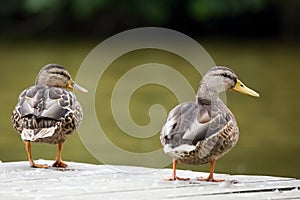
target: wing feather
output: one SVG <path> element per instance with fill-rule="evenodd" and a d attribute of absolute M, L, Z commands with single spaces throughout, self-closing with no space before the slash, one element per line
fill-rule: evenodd
<path fill-rule="evenodd" d="M 48 118 L 56 120 L 60 120 L 64 118 L 68 113 L 74 111 L 74 101 L 76 101 L 75 95 L 68 91 L 64 89 L 50 87 L 44 86 L 33 86 L 24 91 L 24 94 L 20 95 L 17 107 L 18 112 L 19 112 L 21 117 L 27 116 L 29 115 L 33 115 L 39 118 L 40 117 Z"/>
<path fill-rule="evenodd" d="M 82 119 L 82 111 L 80 103 L 76 100 L 76 96 L 71 92 L 65 89 L 45 86 L 41 86 L 37 85 L 26 89 L 20 94 L 18 102 L 12 114 L 12 120 L 14 128 L 25 138 L 32 141 L 38 139 L 35 137 L 42 138 L 51 136 L 54 132 L 53 128 L 57 130 L 58 123 L 61 128 L 65 128 L 66 133 L 72 132 L 80 123 Z"/>
<path fill-rule="evenodd" d="M 169 144 L 173 148 L 177 147 L 181 145 L 195 145 L 199 142 L 207 138 L 221 130 L 223 126 L 227 123 L 227 119 L 221 111 L 217 109 L 210 105 L 200 105 L 193 102 L 188 102 L 179 105 L 172 109 L 169 114 L 166 122 L 161 132 L 161 141 L 163 145 Z"/>

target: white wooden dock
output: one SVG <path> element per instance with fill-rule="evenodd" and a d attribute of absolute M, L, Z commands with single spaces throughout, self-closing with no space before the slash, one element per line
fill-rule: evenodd
<path fill-rule="evenodd" d="M 71 162 L 65 162 L 70 166 L 65 169 L 56 169 L 51 167 L 47 169 L 38 169 L 30 168 L 27 161 L 18 162 L 0 163 L 0 199 L 102 199 L 215 199 L 220 199 L 224 200 L 229 199 L 300 199 L 300 180 L 291 178 L 287 178 L 264 176 L 255 176 L 235 175 L 215 174 L 216 178 L 226 179 L 226 182 L 218 183 L 205 182 L 196 180 L 196 177 L 206 177 L 208 173 L 195 172 L 184 170 L 178 170 L 178 175 L 184 177 L 191 177 L 190 181 L 165 181 L 162 179 L 171 175 L 171 169 L 155 169 L 139 167 L 125 166 L 99 165 L 95 165 Z M 53 161 L 39 160 L 36 163 L 47 164 L 50 166 Z"/>

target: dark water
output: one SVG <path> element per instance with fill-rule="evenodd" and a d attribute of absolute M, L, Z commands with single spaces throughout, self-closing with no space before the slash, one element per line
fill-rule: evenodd
<path fill-rule="evenodd" d="M 238 145 L 233 150 L 218 161 L 216 167 L 216 172 L 235 174 L 253 174 L 283 176 L 288 176 L 300 178 L 300 162 L 299 158 L 300 148 L 299 124 L 300 108 L 299 102 L 300 70 L 299 43 L 272 41 L 231 41 L 199 40 L 218 65 L 226 65 L 231 67 L 245 84 L 260 93 L 261 97 L 257 99 L 232 92 L 227 93 L 227 104 L 236 116 L 240 129 L 240 139 Z M 1 66 L 0 71 L 1 76 L 0 83 L 1 92 L 0 103 L 1 110 L 0 119 L 0 161 L 27 160 L 24 144 L 12 128 L 10 120 L 10 114 L 16 103 L 18 95 L 23 89 L 33 84 L 36 75 L 41 67 L 48 63 L 58 63 L 68 67 L 71 74 L 74 78 L 82 61 L 97 42 L 72 41 L 73 42 L 58 42 L 25 42 L 13 43 L 5 42 L 1 44 L 0 49 Z M 158 135 L 144 139 L 138 139 L 126 136 L 119 130 L 112 118 L 109 102 L 100 99 L 110 98 L 112 88 L 121 75 L 117 68 L 106 72 L 107 76 L 102 79 L 96 91 L 97 115 L 101 124 L 108 133 L 107 137 L 119 147 L 134 152 L 146 152 L 161 148 Z M 130 100 L 129 107 L 133 121 L 142 126 L 149 123 L 148 111 L 151 106 L 156 103 L 162 104 L 167 111 L 177 104 L 175 96 L 163 87 L 156 85 L 146 85 L 137 90 Z M 66 143 L 63 155 L 64 160 L 93 163 L 100 163 L 88 153 L 77 134 L 73 134 Z M 54 159 L 56 152 L 56 146 L 44 144 L 33 144 L 33 158 Z M 182 68 L 184 72 L 190 78 L 193 89 L 197 88 L 200 76 L 192 71 L 186 71 Z M 130 57 L 119 60 L 111 65 L 131 66 L 134 55 Z M 188 166 L 180 165 L 180 167 L 195 170 L 207 171 L 209 166 Z M 170 61 L 172 66 L 187 64 L 180 59 Z M 160 56 L 169 56 L 165 53 L 161 52 Z"/>

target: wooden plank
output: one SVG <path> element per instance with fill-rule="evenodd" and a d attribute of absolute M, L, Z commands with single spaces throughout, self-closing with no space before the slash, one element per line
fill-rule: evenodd
<path fill-rule="evenodd" d="M 214 183 L 198 181 L 196 177 L 205 177 L 209 174 L 200 172 L 194 172 L 186 170 L 178 170 L 179 175 L 185 177 L 191 177 L 190 181 L 164 181 L 163 178 L 168 177 L 171 173 L 171 169 L 157 169 L 127 166 L 95 165 L 71 162 L 68 162 L 69 166 L 67 169 L 56 169 L 51 167 L 48 169 L 34 169 L 29 167 L 27 161 L 20 162 L 0 163 L 0 194 L 1 199 L 26 199 L 31 198 L 42 199 L 55 199 L 63 197 L 67 199 L 86 199 L 90 198 L 117 199 L 199 199 L 228 199 L 300 199 L 300 180 L 289 178 L 265 176 L 257 176 L 214 174 L 218 178 L 223 178 L 227 180 L 222 183 Z M 40 163 L 51 165 L 51 161 L 41 160 L 37 162 Z"/>

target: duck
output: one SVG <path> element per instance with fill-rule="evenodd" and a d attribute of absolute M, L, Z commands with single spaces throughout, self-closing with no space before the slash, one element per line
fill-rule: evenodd
<path fill-rule="evenodd" d="M 223 102 L 220 97 L 220 94 L 226 91 L 234 91 L 255 97 L 261 96 L 241 82 L 233 70 L 224 66 L 215 66 L 208 70 L 206 74 L 202 78 L 197 92 L 195 96 L 195 101 L 187 102 L 178 105 L 169 112 L 167 119 L 160 133 L 160 140 L 162 144 L 164 152 L 172 158 L 173 169 L 171 177 L 164 179 L 169 181 L 178 180 L 189 180 L 189 178 L 184 178 L 176 176 L 176 167 L 178 162 L 188 165 L 195 165 L 210 164 L 209 175 L 206 179 L 199 176 L 198 180 L 202 181 L 221 182 L 225 180 L 221 179 L 214 179 L 214 171 L 216 160 L 224 155 L 234 148 L 238 141 L 239 137 L 239 129 L 235 117 L 228 107 Z"/>
<path fill-rule="evenodd" d="M 48 168 L 48 165 L 38 164 L 34 162 L 31 151 L 31 142 L 54 144 L 58 146 L 57 154 L 54 162 L 52 166 L 57 167 L 66 168 L 67 164 L 63 162 L 61 157 L 64 143 L 68 137 L 74 132 L 81 122 L 83 117 L 83 113 L 81 105 L 74 94 L 71 90 L 76 89 L 82 92 L 88 92 L 86 89 L 74 82 L 65 67 L 57 64 L 49 64 L 41 68 L 35 80 L 35 85 L 27 88 L 20 93 L 17 104 L 12 112 L 11 119 L 13 127 L 21 137 L 25 144 L 28 159 L 31 167 L 36 168 Z"/>

